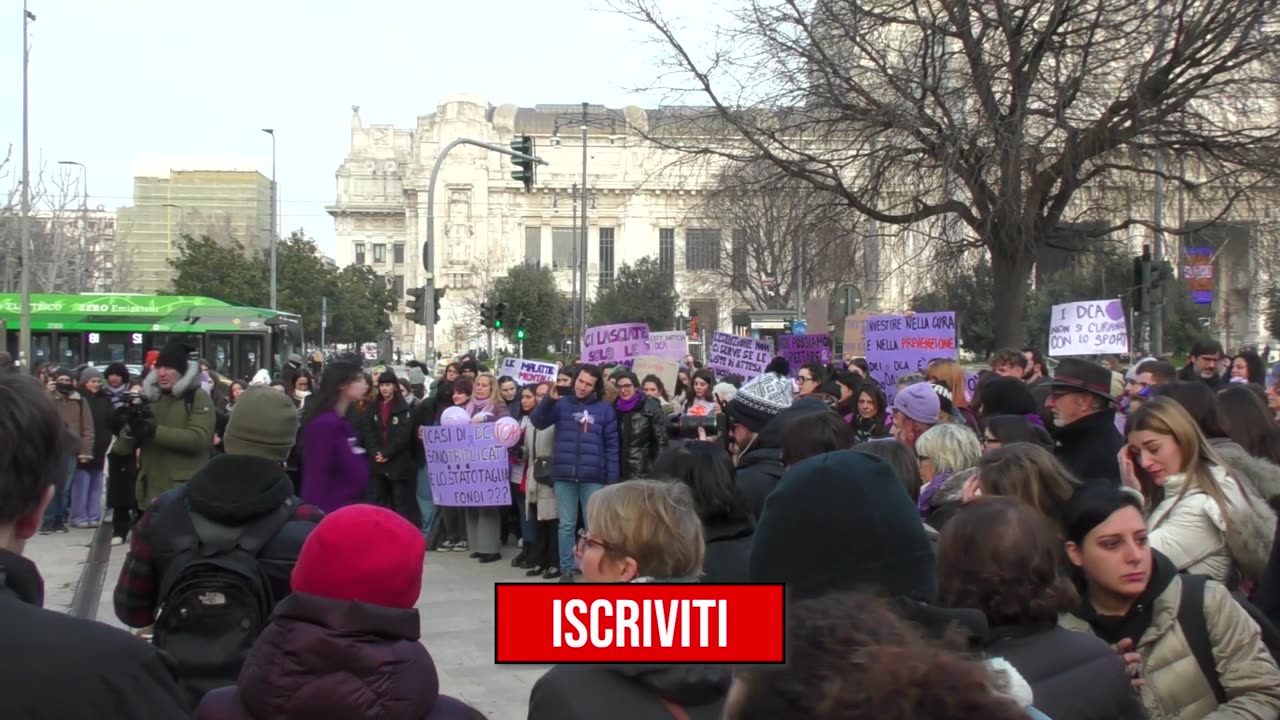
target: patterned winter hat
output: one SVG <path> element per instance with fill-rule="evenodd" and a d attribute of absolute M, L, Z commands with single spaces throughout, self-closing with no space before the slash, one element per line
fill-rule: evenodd
<path fill-rule="evenodd" d="M 743 425 L 753 432 L 759 433 L 768 422 L 780 412 L 791 406 L 793 391 L 791 380 L 785 376 L 771 372 L 766 372 L 743 385 L 728 404 L 728 413 L 734 421 Z"/>

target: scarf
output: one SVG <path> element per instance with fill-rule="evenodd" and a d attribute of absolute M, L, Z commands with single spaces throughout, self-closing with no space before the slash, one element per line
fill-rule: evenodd
<path fill-rule="evenodd" d="M 917 508 L 922 518 L 927 514 L 930 508 L 930 500 L 942 486 L 951 476 L 952 472 L 944 472 L 936 475 L 934 479 L 926 486 L 921 490 L 917 504 Z"/>
<path fill-rule="evenodd" d="M 630 401 L 625 400 L 619 396 L 615 403 L 615 409 L 619 412 L 630 412 L 640 405 L 645 396 L 640 392 L 635 392 Z"/>
<path fill-rule="evenodd" d="M 487 413 L 491 416 L 496 416 L 492 398 L 481 400 L 474 397 L 464 406 L 470 417 L 474 417 L 483 413 Z M 496 417 L 491 417 L 490 420 L 496 420 Z"/>
<path fill-rule="evenodd" d="M 1043 418 L 1037 413 L 1029 413 L 1022 416 L 1027 419 L 1031 425 L 1046 429 L 1044 423 Z"/>
<path fill-rule="evenodd" d="M 124 405 L 124 395 L 128 389 L 127 385 L 123 384 L 116 389 L 108 385 L 103 386 L 103 391 L 110 399 L 114 408 L 117 409 Z"/>

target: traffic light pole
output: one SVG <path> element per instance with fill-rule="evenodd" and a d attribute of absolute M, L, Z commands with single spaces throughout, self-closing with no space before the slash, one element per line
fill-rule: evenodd
<path fill-rule="evenodd" d="M 435 301 L 434 272 L 434 223 L 435 193 L 436 182 L 444 161 L 450 151 L 460 145 L 470 145 L 547 166 L 546 160 L 515 151 L 509 148 L 466 138 L 458 138 L 449 143 L 438 153 L 429 176 L 426 218 L 426 237 L 422 254 L 424 270 L 425 289 L 422 312 L 424 329 L 426 339 L 424 356 L 428 357 L 433 356 L 434 346 L 434 305 Z"/>

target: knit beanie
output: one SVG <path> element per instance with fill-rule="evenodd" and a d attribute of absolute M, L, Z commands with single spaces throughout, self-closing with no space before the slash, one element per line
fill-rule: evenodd
<path fill-rule="evenodd" d="M 734 421 L 747 427 L 751 432 L 759 433 L 774 416 L 791 405 L 793 389 L 791 380 L 784 375 L 771 372 L 766 372 L 744 384 L 727 404 L 728 412 Z"/>
<path fill-rule="evenodd" d="M 789 602 L 840 590 L 880 592 L 892 597 L 909 597 L 925 603 L 935 600 L 936 591 L 934 551 L 914 505 L 889 464 L 881 458 L 850 450 L 842 450 L 811 457 L 789 468 L 765 502 L 752 540 L 748 560 L 748 579 L 754 583 L 786 583 Z M 839 550 L 839 561 L 832 561 L 832 550 Z"/>
<path fill-rule="evenodd" d="M 75 378 L 75 374 L 71 369 L 63 367 L 58 367 L 52 371 L 49 377 L 55 380 L 68 379 L 74 382 Z"/>
<path fill-rule="evenodd" d="M 941 409 L 941 401 L 932 384 L 927 382 L 921 382 L 906 387 L 897 393 L 893 402 L 893 409 L 899 411 L 908 418 L 917 422 L 932 425 L 937 423 Z"/>
<path fill-rule="evenodd" d="M 171 368 L 181 374 L 185 374 L 188 368 L 188 358 L 192 351 L 190 347 L 178 341 L 171 341 L 160 350 L 155 362 L 155 366 Z"/>
<path fill-rule="evenodd" d="M 939 399 L 939 408 L 941 413 L 948 415 L 954 413 L 954 399 L 952 391 L 948 383 L 938 380 L 930 382 L 933 390 Z"/>
<path fill-rule="evenodd" d="M 103 380 L 103 375 L 100 371 L 93 367 L 86 367 L 80 374 L 79 380 L 82 385 L 93 379 Z"/>
<path fill-rule="evenodd" d="M 1018 379 L 993 374 L 980 383 L 977 393 L 983 416 L 990 417 L 1008 415 L 1022 416 L 1037 413 L 1036 404 L 1030 388 L 1026 383 Z"/>
<path fill-rule="evenodd" d="M 284 462 L 295 442 L 299 424 L 298 412 L 288 396 L 264 386 L 252 386 L 242 394 L 231 412 L 223 437 L 224 448 L 228 454 L 259 457 Z"/>
<path fill-rule="evenodd" d="M 411 609 L 418 600 L 421 589 L 426 546 L 422 532 L 395 512 L 375 506 L 359 504 L 347 506 L 325 516 L 305 540 L 293 570 L 291 580 L 292 590 L 335 600 L 351 601 L 392 608 Z"/>
<path fill-rule="evenodd" d="M 123 383 L 127 384 L 131 376 L 127 366 L 121 362 L 115 362 L 107 366 L 104 374 L 108 377 L 115 375 L 122 378 Z"/>

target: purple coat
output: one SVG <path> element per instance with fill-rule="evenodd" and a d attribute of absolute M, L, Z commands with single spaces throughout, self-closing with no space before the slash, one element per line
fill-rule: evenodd
<path fill-rule="evenodd" d="M 317 720 L 345 718 L 376 720 L 483 720 L 484 716 L 460 701 L 439 694 L 439 680 L 431 656 L 419 641 L 420 621 L 417 609 L 402 610 L 349 601 L 339 601 L 303 593 L 293 593 L 279 604 L 271 621 L 255 643 L 239 677 L 239 686 L 218 689 L 206 695 L 196 711 L 196 720 Z"/>
<path fill-rule="evenodd" d="M 370 467 L 368 455 L 361 446 L 350 422 L 333 409 L 313 418 L 304 429 L 302 486 L 300 495 L 305 503 L 320 507 L 327 514 L 343 507 L 362 502 L 370 479 Z"/>

